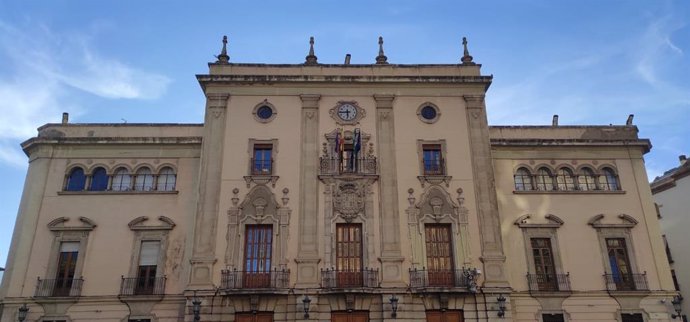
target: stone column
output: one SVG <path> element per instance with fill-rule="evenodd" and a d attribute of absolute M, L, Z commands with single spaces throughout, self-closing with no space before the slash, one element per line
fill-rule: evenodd
<path fill-rule="evenodd" d="M 402 277 L 402 261 L 400 239 L 400 221 L 398 207 L 398 193 L 395 148 L 394 114 L 393 105 L 394 95 L 374 95 L 377 110 L 376 117 L 377 141 L 378 146 L 380 201 L 379 209 L 380 221 L 381 251 L 382 276 L 381 287 L 405 286 Z"/>
<path fill-rule="evenodd" d="M 9 250 L 6 269 L 0 290 L 0 298 L 10 297 L 29 296 L 33 294 L 33 284 L 25 285 L 29 262 L 43 200 L 54 147 L 46 145 L 39 145 L 30 148 L 29 154 L 30 158 L 25 183 Z M 35 276 L 29 283 L 35 283 Z M 37 231 L 46 231 L 44 227 Z M 55 278 L 45 276 L 42 278 Z"/>
<path fill-rule="evenodd" d="M 495 186 L 494 170 L 492 159 L 488 124 L 484 98 L 484 94 L 478 95 L 463 95 L 466 105 L 466 116 L 468 124 L 468 135 L 470 142 L 470 149 L 479 223 L 482 254 L 480 258 L 484 265 L 484 287 L 509 287 L 505 274 L 505 258 L 502 246 L 502 239 Z"/>
<path fill-rule="evenodd" d="M 307 287 L 315 287 L 319 285 L 318 274 L 319 252 L 318 247 L 319 243 L 317 226 L 318 218 L 318 196 L 319 146 L 318 134 L 319 124 L 319 105 L 320 95 L 305 94 L 300 96 L 302 103 L 301 128 L 300 182 L 300 191 L 299 238 L 297 260 L 297 281 L 296 286 L 300 288 Z"/>
<path fill-rule="evenodd" d="M 207 93 L 207 99 L 203 139 L 200 163 L 200 173 L 198 179 L 198 188 L 194 232 L 194 241 L 191 262 L 191 274 L 188 287 L 197 289 L 202 288 L 213 288 L 212 278 L 213 266 L 216 261 L 215 251 L 220 194 L 223 154 L 227 109 L 229 102 L 230 95 L 221 93 L 215 94 Z"/>

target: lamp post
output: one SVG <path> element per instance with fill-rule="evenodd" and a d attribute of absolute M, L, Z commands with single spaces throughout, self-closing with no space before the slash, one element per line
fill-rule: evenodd
<path fill-rule="evenodd" d="M 19 322 L 24 322 L 27 316 L 29 309 L 26 305 L 27 304 L 23 304 L 18 310 L 18 318 Z"/>
<path fill-rule="evenodd" d="M 671 301 L 674 311 L 678 314 L 672 314 L 672 318 L 674 319 L 678 318 L 682 318 L 681 311 L 682 313 L 681 304 L 683 300 L 683 299 L 682 295 L 678 294 L 679 295 L 674 296 L 672 301 Z"/>
<path fill-rule="evenodd" d="M 196 293 L 192 301 L 193 309 L 194 321 L 196 322 L 200 321 L 201 301 L 200 299 L 196 297 Z"/>
<path fill-rule="evenodd" d="M 497 313 L 498 317 L 502 318 L 505 316 L 506 304 L 506 299 L 501 293 L 497 299 L 498 305 L 498 311 Z"/>
<path fill-rule="evenodd" d="M 304 319 L 309 319 L 309 315 L 310 307 L 311 300 L 308 295 L 305 294 L 302 300 L 304 313 Z"/>
<path fill-rule="evenodd" d="M 398 304 L 399 300 L 394 293 L 389 299 L 389 301 L 391 305 L 392 312 L 391 313 L 391 317 L 395 319 L 397 316 Z"/>

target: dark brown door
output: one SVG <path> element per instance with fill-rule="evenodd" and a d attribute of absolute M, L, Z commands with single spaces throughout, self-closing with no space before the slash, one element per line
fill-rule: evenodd
<path fill-rule="evenodd" d="M 245 263 L 243 281 L 244 288 L 269 288 L 271 284 L 270 274 L 271 270 L 272 244 L 272 225 L 247 225 L 245 231 Z"/>
<path fill-rule="evenodd" d="M 537 281 L 538 289 L 542 291 L 554 291 L 558 290 L 553 256 L 550 238 L 531 238 L 531 244 Z"/>
<path fill-rule="evenodd" d="M 636 290 L 632 274 L 625 239 L 623 238 L 607 238 L 606 241 L 610 267 L 614 283 L 615 282 L 617 290 Z"/>
<path fill-rule="evenodd" d="M 235 317 L 235 321 L 238 322 L 273 322 L 273 312 L 258 312 L 256 313 L 236 313 Z"/>
<path fill-rule="evenodd" d="M 464 318 L 463 311 L 426 311 L 426 322 L 464 322 Z"/>
<path fill-rule="evenodd" d="M 337 236 L 336 243 L 336 279 L 338 287 L 360 287 L 363 285 L 362 272 L 362 229 L 361 224 L 337 224 L 336 229 Z"/>
<path fill-rule="evenodd" d="M 454 271 L 452 257 L 451 226 L 446 224 L 429 224 L 425 226 L 428 279 L 429 286 L 446 286 L 450 287 L 454 286 Z"/>
<path fill-rule="evenodd" d="M 369 312 L 364 311 L 355 311 L 353 312 L 331 312 L 331 322 L 369 322 Z"/>
<path fill-rule="evenodd" d="M 79 242 L 63 242 L 61 245 L 61 251 L 59 255 L 57 272 L 55 281 L 55 285 L 53 289 L 53 296 L 69 296 L 74 278 L 78 256 L 78 252 Z"/>

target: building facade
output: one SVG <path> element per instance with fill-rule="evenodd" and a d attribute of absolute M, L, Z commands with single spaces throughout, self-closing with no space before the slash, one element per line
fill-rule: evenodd
<path fill-rule="evenodd" d="M 686 248 L 687 240 L 683 227 L 690 227 L 690 216 L 688 215 L 690 190 L 690 163 L 685 155 L 681 155 L 679 159 L 680 163 L 678 167 L 666 171 L 663 175 L 656 178 L 650 185 L 657 208 L 666 249 L 667 258 L 671 267 L 672 276 L 675 288 L 682 293 L 690 287 L 690 251 Z M 683 319 L 687 320 L 686 314 L 690 308 L 688 301 L 682 302 Z"/>
<path fill-rule="evenodd" d="M 502 126 L 488 126 L 485 96 L 493 78 L 482 74 L 465 47 L 459 65 L 389 65 L 380 40 L 379 54 L 372 65 L 319 64 L 312 47 L 303 64 L 281 65 L 230 63 L 225 46 L 207 74 L 196 75 L 206 98 L 204 124 L 71 124 L 65 116 L 62 124 L 46 124 L 22 146 L 29 159 L 29 168 L 1 290 L 2 321 L 15 321 L 26 304 L 27 321 L 352 321 L 672 321 L 670 299 L 675 293 L 642 158 L 651 146 L 648 140 L 638 138 L 635 125 L 595 126 Z"/>

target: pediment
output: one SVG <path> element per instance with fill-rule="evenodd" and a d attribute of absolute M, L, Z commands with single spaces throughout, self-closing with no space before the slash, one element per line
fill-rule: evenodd
<path fill-rule="evenodd" d="M 158 216 L 159 225 L 145 225 L 144 223 L 150 219 L 146 216 L 141 216 L 134 219 L 127 224 L 131 230 L 169 230 L 173 229 L 176 225 L 173 220 L 165 216 Z"/>
<path fill-rule="evenodd" d="M 71 219 L 67 217 L 59 217 L 49 222 L 47 226 L 48 226 L 49 230 L 54 231 L 91 231 L 97 226 L 94 221 L 86 217 L 79 217 L 78 220 L 83 224 L 80 226 L 67 226 L 66 223 Z"/>
<path fill-rule="evenodd" d="M 545 215 L 546 222 L 532 222 L 532 214 L 527 214 L 517 218 L 513 223 L 521 228 L 558 228 L 564 224 L 564 221 L 556 215 L 550 214 Z"/>

